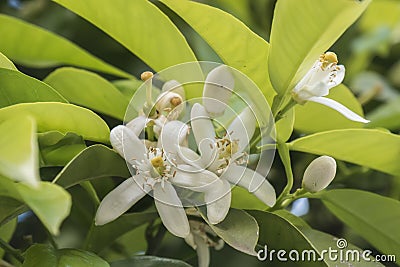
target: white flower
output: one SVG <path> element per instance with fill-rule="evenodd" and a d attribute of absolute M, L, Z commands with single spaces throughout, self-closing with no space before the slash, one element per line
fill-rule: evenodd
<path fill-rule="evenodd" d="M 332 157 L 326 156 L 320 156 L 311 162 L 305 171 L 303 177 L 302 186 L 306 191 L 314 193 L 320 191 L 324 189 L 331 183 L 335 176 L 336 172 L 336 161 Z"/>
<path fill-rule="evenodd" d="M 260 174 L 246 167 L 241 165 L 247 162 L 247 154 L 244 152 L 255 130 L 256 122 L 250 108 L 245 108 L 233 121 L 229 126 L 224 137 L 217 138 L 210 116 L 204 107 L 200 104 L 196 103 L 191 110 L 191 123 L 192 129 L 201 157 L 194 152 L 187 148 L 181 148 L 181 153 L 180 157 L 188 163 L 198 167 L 206 169 L 218 175 L 221 180 L 243 187 L 256 196 L 268 206 L 273 206 L 276 201 L 276 196 L 275 191 L 271 184 Z M 220 198 L 216 203 L 223 201 Z M 221 203 L 220 206 L 227 205 Z"/>
<path fill-rule="evenodd" d="M 168 153 L 161 147 L 145 147 L 145 140 L 140 140 L 135 133 L 125 126 L 120 125 L 116 127 L 111 131 L 110 138 L 111 143 L 114 148 L 136 171 L 136 175 L 126 180 L 108 194 L 101 202 L 95 218 L 96 225 L 102 225 L 115 220 L 149 192 L 153 191 L 156 208 L 165 227 L 173 234 L 180 237 L 186 237 L 189 233 L 189 226 L 187 217 L 181 201 L 173 185 L 184 187 L 196 191 L 203 192 L 215 188 L 218 192 L 223 185 L 216 175 L 206 171 L 195 173 L 187 172 L 192 167 L 182 164 L 178 164 L 174 157 Z M 188 127 L 184 123 L 176 121 L 165 123 L 172 126 L 164 127 L 160 135 L 165 137 L 172 145 L 182 145 L 188 132 Z M 178 129 L 183 129 L 177 134 L 167 129 Z"/>
<path fill-rule="evenodd" d="M 208 248 L 213 247 L 217 250 L 222 249 L 224 245 L 224 241 L 222 239 L 218 239 L 218 241 L 215 241 L 209 237 L 209 235 L 216 238 L 217 236 L 213 230 L 207 225 L 198 221 L 191 220 L 189 221 L 190 227 L 190 233 L 185 239 L 186 243 L 192 247 L 197 252 L 198 258 L 198 267 L 208 267 L 210 260 L 210 252 Z"/>
<path fill-rule="evenodd" d="M 356 114 L 343 105 L 331 99 L 324 97 L 328 95 L 330 89 L 338 85 L 343 81 L 345 74 L 345 69 L 343 65 L 337 65 L 338 62 L 336 54 L 332 52 L 328 52 L 320 56 L 319 60 L 316 61 L 312 67 L 294 88 L 292 92 L 293 99 L 298 103 L 303 104 L 310 101 L 325 105 L 338 111 L 348 119 L 359 122 L 368 123 L 369 121 Z"/>

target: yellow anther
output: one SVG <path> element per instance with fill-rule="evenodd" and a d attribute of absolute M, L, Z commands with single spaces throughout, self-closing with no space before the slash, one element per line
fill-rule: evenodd
<path fill-rule="evenodd" d="M 149 71 L 146 71 L 141 74 L 141 79 L 142 81 L 146 81 L 152 78 L 153 78 L 153 73 Z"/>
<path fill-rule="evenodd" d="M 322 69 L 324 69 L 330 65 L 332 64 L 335 65 L 338 63 L 337 55 L 333 52 L 326 52 L 326 53 L 321 55 L 320 58 L 321 63 L 322 61 Z"/>
<path fill-rule="evenodd" d="M 156 157 L 155 157 L 151 159 L 151 163 L 153 166 L 153 167 L 157 168 L 164 167 L 164 162 L 162 157 L 160 156 Z"/>
<path fill-rule="evenodd" d="M 175 107 L 181 104 L 182 103 L 182 99 L 180 97 L 176 96 L 177 97 L 172 97 L 170 100 L 170 104 Z"/>

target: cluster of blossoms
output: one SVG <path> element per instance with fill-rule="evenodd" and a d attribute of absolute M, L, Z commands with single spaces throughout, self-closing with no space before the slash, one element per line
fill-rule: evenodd
<path fill-rule="evenodd" d="M 209 266 L 209 247 L 220 249 L 224 242 L 217 238 L 209 238 L 217 236 L 207 224 L 213 225 L 222 222 L 228 214 L 231 203 L 231 187 L 236 185 L 245 188 L 269 207 L 278 205 L 274 188 L 263 175 L 247 167 L 249 156 L 247 149 L 256 129 L 257 122 L 251 107 L 246 107 L 233 119 L 222 136 L 215 129 L 213 121 L 224 114 L 233 92 L 234 84 L 234 77 L 227 66 L 222 65 L 210 71 L 205 81 L 201 103 L 192 104 L 190 112 L 190 123 L 186 124 L 178 120 L 187 106 L 183 86 L 175 80 L 169 81 L 164 84 L 157 100 L 153 104 L 151 96 L 152 73 L 146 72 L 142 74 L 142 78 L 147 84 L 147 100 L 138 116 L 125 125 L 120 125 L 111 130 L 110 139 L 112 146 L 127 162 L 134 175 L 123 182 L 108 194 L 101 202 L 95 218 L 96 225 L 103 225 L 116 219 L 147 194 L 152 192 L 157 210 L 162 222 L 169 232 L 183 239 L 198 252 L 200 266 Z M 335 109 L 351 120 L 362 122 L 369 122 L 335 101 L 325 97 L 331 88 L 341 83 L 344 77 L 344 67 L 338 64 L 336 55 L 330 51 L 320 57 L 292 91 L 293 100 L 300 104 L 310 101 L 320 103 Z M 322 156 L 311 163 L 304 174 L 302 188 L 299 192 L 315 192 L 325 189 L 334 178 L 336 171 L 336 162 L 332 157 Z M 180 194 L 181 190 L 193 192 L 197 202 L 199 195 L 207 210 L 206 223 L 197 220 L 189 220 L 187 214 L 193 215 L 193 206 L 185 209 Z M 192 132 L 197 146 L 193 150 L 188 144 L 188 136 Z"/>
<path fill-rule="evenodd" d="M 206 224 L 188 220 L 187 214 L 178 193 L 181 188 L 201 195 L 206 206 L 208 223 L 217 224 L 223 221 L 228 214 L 231 203 L 231 186 L 236 184 L 247 189 L 268 206 L 274 206 L 276 199 L 275 190 L 265 177 L 246 166 L 248 160 L 247 147 L 256 129 L 256 120 L 250 108 L 245 108 L 231 123 L 222 137 L 218 137 L 214 128 L 213 119 L 222 115 L 232 94 L 234 79 L 228 67 L 223 65 L 212 70 L 205 79 L 202 101 L 193 105 L 190 112 L 190 125 L 177 120 L 186 107 L 184 89 L 176 80 L 165 83 L 155 103 L 149 106 L 147 101 L 139 115 L 125 125 L 120 125 L 111 130 L 110 140 L 113 147 L 127 162 L 135 174 L 123 182 L 108 194 L 100 203 L 95 220 L 96 225 L 103 225 L 116 219 L 148 193 L 152 192 L 157 210 L 162 222 L 169 232 L 186 240 L 198 253 L 203 266 L 208 266 L 208 247 L 220 248 L 222 243 L 208 239 L 206 233 L 216 235 Z M 191 129 L 197 145 L 196 150 L 188 147 L 188 136 Z M 151 73 L 144 73 L 141 78 L 150 84 L 152 77 Z M 139 139 L 143 131 L 147 132 L 146 139 Z"/>

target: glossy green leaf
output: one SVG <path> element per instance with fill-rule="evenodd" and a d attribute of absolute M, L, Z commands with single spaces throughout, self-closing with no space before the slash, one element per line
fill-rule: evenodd
<path fill-rule="evenodd" d="M 107 125 L 100 117 L 90 110 L 77 106 L 71 104 L 51 102 L 44 102 L 40 103 L 26 103 L 18 104 L 0 109 L 0 123 L 13 116 L 32 116 L 36 120 L 38 132 L 44 132 L 56 130 L 62 133 L 72 132 L 82 136 L 84 139 L 102 142 L 109 143 L 109 129 Z"/>
<path fill-rule="evenodd" d="M 0 68 L 4 68 L 13 70 L 17 70 L 17 69 L 13 63 L 3 54 L 0 51 Z"/>
<path fill-rule="evenodd" d="M 301 229 L 302 233 L 308 238 L 320 253 L 325 250 L 325 251 L 330 249 L 335 250 L 342 251 L 343 255 L 342 259 L 339 259 L 339 253 L 337 256 L 338 258 L 335 262 L 334 258 L 330 259 L 328 253 L 324 254 L 326 262 L 328 266 L 335 267 L 347 267 L 356 265 L 357 266 L 370 267 L 374 266 L 376 267 L 385 266 L 375 261 L 372 256 L 367 261 L 362 257 L 363 250 L 351 244 L 346 241 L 346 246 L 344 249 L 342 246 L 343 241 L 329 234 L 312 229 Z M 349 253 L 358 250 L 359 260 L 355 254 Z"/>
<path fill-rule="evenodd" d="M 386 128 L 390 130 L 395 130 L 400 129 L 400 98 L 397 98 L 389 102 L 378 107 L 370 113 L 368 113 L 367 117 L 371 122 L 366 125 L 366 127 L 371 128 L 378 127 L 382 127 Z"/>
<path fill-rule="evenodd" d="M 57 166 L 64 166 L 78 154 L 87 147 L 82 137 L 72 133 L 63 134 L 59 132 L 55 131 L 50 131 L 52 132 L 40 133 L 38 135 L 38 139 L 40 154 L 40 164 L 42 167 Z"/>
<path fill-rule="evenodd" d="M 65 64 L 77 66 L 96 70 L 122 77 L 130 77 L 131 75 L 112 66 L 90 54 L 86 51 L 64 38 L 32 24 L 23 21 L 6 15 L 0 15 L 0 36 L 2 36 L 2 40 L 0 44 L 0 50 L 8 57 L 14 61 L 27 66 L 36 67 L 51 67 Z"/>
<path fill-rule="evenodd" d="M 104 260 L 98 256 L 91 252 L 75 249 L 61 249 L 57 250 L 49 245 L 43 244 L 35 244 L 28 249 L 25 253 L 25 260 L 21 267 L 70 267 L 74 266 L 97 267 L 109 267 L 110 265 Z"/>
<path fill-rule="evenodd" d="M 258 238 L 259 228 L 255 219 L 243 210 L 234 209 L 230 209 L 228 214 L 224 220 L 220 223 L 216 225 L 209 224 L 213 231 L 220 237 L 229 245 L 237 250 L 250 255 L 256 255 L 255 249 L 257 242 Z"/>
<path fill-rule="evenodd" d="M 264 210 L 266 207 L 265 203 L 264 203 L 255 196 L 253 194 L 249 193 L 249 191 L 241 187 L 237 186 L 236 186 L 231 190 L 232 194 L 231 207 L 237 209 L 253 209 Z"/>
<path fill-rule="evenodd" d="M 322 132 L 303 137 L 295 140 L 289 144 L 291 150 L 305 152 L 320 155 L 328 155 L 337 159 L 364 166 L 397 176 L 400 174 L 400 166 L 398 161 L 400 153 L 400 136 L 379 130 L 365 129 L 348 129 L 346 130 L 335 130 L 326 132 Z"/>
<path fill-rule="evenodd" d="M 127 178 L 131 176 L 127 167 L 125 160 L 113 150 L 102 145 L 94 145 L 87 148 L 80 153 L 72 160 L 64 168 L 56 177 L 53 182 L 57 183 L 65 188 L 68 188 L 81 182 L 97 178 L 115 176 Z"/>
<path fill-rule="evenodd" d="M 44 81 L 45 82 L 50 85 L 70 102 L 79 105 L 92 109 L 104 114 L 109 115 L 118 119 L 123 120 L 128 102 L 128 100 L 109 82 L 107 80 L 96 74 L 88 71 L 74 68 L 60 68 L 51 73 Z"/>
<path fill-rule="evenodd" d="M 255 82 L 258 87 L 259 87 L 270 104 L 275 93 L 268 78 L 268 68 L 267 64 L 269 48 L 269 44 L 259 36 L 250 30 L 245 24 L 228 13 L 216 8 L 203 4 L 192 1 L 182 0 L 160 0 L 181 17 L 202 37 L 226 64 L 235 68 L 242 72 Z"/>
<path fill-rule="evenodd" d="M 360 235 L 368 241 L 376 248 L 385 254 L 396 255 L 397 262 L 400 263 L 400 230 L 399 226 L 400 218 L 400 202 L 391 198 L 385 197 L 365 191 L 348 189 L 340 189 L 321 192 L 318 196 L 329 210 L 336 216 Z"/>
<path fill-rule="evenodd" d="M 36 138 L 36 126 L 34 121 L 32 118 L 24 117 L 7 119 L 0 123 L 0 174 L 1 174 L 14 180 L 23 182 L 32 186 L 37 186 L 40 179 L 39 176 L 38 151 L 38 146 Z"/>
<path fill-rule="evenodd" d="M 0 101 L 0 107 L 4 107 L 9 106 L 15 104 L 29 102 L 69 102 L 64 98 L 52 88 L 48 85 L 36 79 L 26 75 L 18 71 L 0 68 L 0 92 L 1 96 Z"/>
<path fill-rule="evenodd" d="M 320 54 L 324 53 L 361 14 L 366 8 L 371 1 L 369 0 L 360 1 L 354 0 L 337 0 L 333 1 L 323 0 L 281 0 L 276 3 L 272 27 L 270 41 L 270 51 L 268 63 L 269 67 L 269 72 L 272 84 L 279 94 L 283 95 L 293 88 L 298 81 L 304 76 L 318 58 Z"/>
<path fill-rule="evenodd" d="M 155 212 L 143 212 L 141 213 L 136 213 L 124 214 L 114 221 L 109 223 L 102 226 L 98 226 L 94 227 L 90 234 L 87 238 L 87 248 L 95 252 L 99 252 L 105 248 L 111 245 L 117 238 L 141 225 L 149 222 L 157 218 L 158 214 Z"/>
<path fill-rule="evenodd" d="M 123 0 L 116 0 L 112 1 L 104 0 L 88 0 L 84 1 L 76 0 L 53 0 L 87 20 L 102 30 L 131 51 L 157 72 L 158 71 L 177 64 L 190 61 L 196 61 L 195 57 L 184 37 L 166 15 L 161 12 L 155 5 L 146 0 L 127 1 Z M 105 12 L 97 12 L 102 9 Z"/>
<path fill-rule="evenodd" d="M 16 183 L 4 177 L 0 177 L 0 196 L 9 197 L 17 200 L 26 204 L 36 215 L 40 219 L 44 225 L 52 234 L 57 235 L 59 232 L 59 228 L 62 222 L 69 214 L 71 206 L 71 198 L 67 191 L 57 185 L 47 182 L 40 182 L 37 188 L 30 187 L 21 183 Z"/>
<path fill-rule="evenodd" d="M 14 219 L 5 224 L 1 226 L 0 227 L 0 239 L 6 242 L 8 242 L 10 241 L 15 230 L 17 225 L 17 219 Z M 3 251 L 0 247 L 0 262 L 3 257 L 4 253 L 4 249 Z"/>
<path fill-rule="evenodd" d="M 336 129 L 355 128 L 362 128 L 363 123 L 355 122 L 348 119 L 338 112 L 326 106 L 312 102 L 308 102 L 304 105 L 296 105 L 295 107 L 296 115 L 294 127 L 297 131 L 304 133 L 311 133 Z M 349 89 L 344 85 L 342 84 L 332 89 L 331 88 L 328 98 L 335 100 L 344 105 L 359 115 L 363 116 L 362 108 L 360 104 Z"/>
<path fill-rule="evenodd" d="M 314 250 L 316 254 L 310 253 L 310 261 L 307 257 L 303 262 L 302 260 L 296 261 L 296 266 L 327 266 L 327 264 L 323 261 L 312 260 L 315 254 L 315 259 L 319 259 L 319 254 L 310 241 L 303 235 L 301 231 L 290 222 L 276 214 L 262 211 L 248 211 L 250 215 L 254 217 L 259 225 L 260 229 L 260 236 L 258 241 L 259 249 L 264 250 L 258 256 L 265 257 L 265 245 L 267 249 L 268 253 L 264 263 L 270 263 L 274 266 L 287 266 L 288 262 L 290 263 L 288 253 L 292 250 L 296 250 L 300 252 L 307 250 Z M 269 257 L 272 250 L 276 252 L 281 249 L 285 250 L 287 252 L 284 256 L 288 261 L 279 261 L 274 253 L 271 262 Z"/>
<path fill-rule="evenodd" d="M 282 209 L 280 210 L 274 211 L 273 213 L 283 218 L 292 224 L 299 229 L 310 229 L 311 227 L 302 219 L 301 218 L 294 215 L 289 211 L 287 210 Z"/>
<path fill-rule="evenodd" d="M 182 261 L 174 259 L 163 258 L 154 256 L 136 256 L 130 259 L 113 262 L 111 263 L 111 267 L 129 267 L 133 266 L 152 267 L 188 267 L 192 266 Z"/>
<path fill-rule="evenodd" d="M 380 27 L 385 27 L 394 28 L 398 25 L 400 14 L 400 2 L 396 0 L 380 0 L 378 1 L 372 1 L 372 2 L 365 12 L 365 14 L 361 17 L 359 25 L 360 29 L 366 32 L 373 31 Z"/>
<path fill-rule="evenodd" d="M 113 85 L 130 101 L 133 96 L 138 88 L 142 85 L 143 85 L 143 81 L 135 79 L 131 79 L 129 80 L 121 80 L 113 81 Z"/>
<path fill-rule="evenodd" d="M 5 223 L 16 216 L 25 211 L 25 205 L 19 201 L 9 197 L 6 197 L 0 196 L 0 227 Z"/>

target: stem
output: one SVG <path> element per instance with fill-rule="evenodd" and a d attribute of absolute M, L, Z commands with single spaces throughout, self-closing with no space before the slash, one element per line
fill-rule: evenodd
<path fill-rule="evenodd" d="M 277 144 L 278 151 L 282 162 L 283 163 L 287 179 L 287 183 L 280 195 L 277 199 L 276 203 L 272 209 L 273 210 L 275 210 L 281 207 L 283 202 L 287 199 L 291 198 L 290 192 L 293 186 L 294 180 L 291 164 L 289 149 L 287 144 L 283 143 L 284 144 Z"/>
<path fill-rule="evenodd" d="M 0 237 L 0 248 L 1 248 L 7 253 L 11 255 L 17 260 L 22 263 L 23 261 L 24 263 L 25 258 L 24 258 L 19 250 L 14 248 L 11 246 L 6 242 L 2 239 Z"/>
<path fill-rule="evenodd" d="M 292 99 L 285 105 L 285 106 L 282 110 L 278 112 L 275 118 L 275 123 L 281 119 L 284 118 L 285 114 L 297 104 L 297 102 Z"/>

